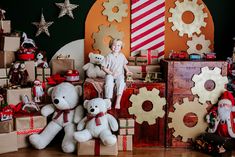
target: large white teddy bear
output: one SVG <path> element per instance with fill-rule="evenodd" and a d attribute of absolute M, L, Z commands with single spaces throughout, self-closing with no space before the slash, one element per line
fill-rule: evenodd
<path fill-rule="evenodd" d="M 79 123 L 77 127 L 78 131 L 74 133 L 74 138 L 79 142 L 84 142 L 89 140 L 93 138 L 100 138 L 104 145 L 111 145 L 116 144 L 117 140 L 116 136 L 112 134 L 111 130 L 113 131 L 117 131 L 118 129 L 118 125 L 117 121 L 112 115 L 107 113 L 107 109 L 111 108 L 111 103 L 109 99 L 95 98 L 96 99 L 89 100 L 85 100 L 84 103 L 84 108 L 86 108 L 88 113 L 87 116 L 82 119 Z"/>
<path fill-rule="evenodd" d="M 103 78 L 105 77 L 105 73 L 101 68 L 101 63 L 104 59 L 104 56 L 103 56 L 99 54 L 89 53 L 89 56 L 90 62 L 86 64 L 83 66 L 83 70 L 86 71 L 86 75 L 90 78 L 95 78 L 100 77 L 98 78 Z"/>
<path fill-rule="evenodd" d="M 51 114 L 54 113 L 53 117 L 51 118 L 53 119 L 45 128 L 40 134 L 34 134 L 29 137 L 30 143 L 37 149 L 42 149 L 46 147 L 52 140 L 57 134 L 60 130 L 64 128 L 65 134 L 64 138 L 62 142 L 62 150 L 67 153 L 70 153 L 75 151 L 76 146 L 76 142 L 74 138 L 73 139 L 73 135 L 76 129 L 75 123 L 77 123 L 83 118 L 84 114 L 84 110 L 82 106 L 83 105 L 78 105 L 79 101 L 79 96 L 81 96 L 82 92 L 81 86 L 75 86 L 69 83 L 62 83 L 54 87 L 49 88 L 48 91 L 48 95 L 50 93 L 53 104 L 50 104 L 43 107 L 41 111 L 41 114 L 46 117 Z"/>

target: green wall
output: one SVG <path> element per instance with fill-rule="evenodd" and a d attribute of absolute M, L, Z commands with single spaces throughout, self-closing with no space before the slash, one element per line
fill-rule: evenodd
<path fill-rule="evenodd" d="M 53 3 L 63 3 L 65 0 L 0 0 L 0 8 L 4 8 L 7 12 L 6 17 L 12 21 L 12 27 L 17 30 L 24 31 L 28 34 L 29 37 L 35 40 L 39 48 L 46 50 L 49 60 L 57 50 L 58 50 L 64 45 L 72 41 L 79 39 L 83 39 L 84 37 L 85 19 L 89 9 L 96 0 L 70 0 L 70 2 L 75 4 L 79 4 L 79 7 L 73 11 L 75 19 L 74 20 L 68 16 L 65 16 L 61 18 L 56 18 L 61 10 Z M 231 56 L 233 47 L 233 41 L 232 39 L 235 35 L 235 26 L 234 22 L 235 18 L 235 0 L 204 0 L 212 15 L 214 21 L 215 27 L 215 51 L 219 59 L 226 59 L 227 56 Z M 30 23 L 40 21 L 42 7 L 46 21 L 54 21 L 53 25 L 49 27 L 49 31 L 52 37 L 47 37 L 44 33 L 37 37 L 34 37 L 37 30 L 35 26 Z"/>

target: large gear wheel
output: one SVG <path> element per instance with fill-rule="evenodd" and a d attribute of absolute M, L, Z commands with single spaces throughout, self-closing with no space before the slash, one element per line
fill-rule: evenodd
<path fill-rule="evenodd" d="M 160 117 L 161 118 L 164 116 L 165 112 L 163 109 L 163 107 L 166 103 L 166 102 L 165 98 L 161 98 L 159 95 L 159 90 L 154 88 L 152 91 L 148 91 L 146 87 L 144 87 L 139 89 L 139 94 L 135 95 L 134 93 L 130 98 L 131 103 L 132 101 L 132 106 L 128 108 L 129 114 L 134 114 L 136 117 L 136 122 L 140 124 L 141 124 L 145 121 L 148 122 L 149 125 L 152 125 L 156 123 L 156 118 Z M 145 101 L 150 101 L 152 104 L 152 109 L 149 111 L 147 111 L 143 110 L 142 106 Z"/>
<path fill-rule="evenodd" d="M 104 2 L 103 5 L 105 9 L 104 10 L 102 13 L 102 14 L 107 16 L 108 17 L 108 21 L 111 22 L 115 20 L 118 22 L 121 22 L 122 21 L 122 17 L 127 17 L 127 13 L 126 11 L 128 7 L 128 5 L 124 3 L 123 4 L 123 0 L 109 0 L 108 2 Z M 117 11 L 115 12 L 114 13 L 113 8 L 117 8 Z"/>
<path fill-rule="evenodd" d="M 209 47 L 211 44 L 210 40 L 205 40 L 205 35 L 201 35 L 198 37 L 197 35 L 193 35 L 192 39 L 191 41 L 187 41 L 187 46 L 188 44 L 189 48 L 187 51 L 189 54 L 196 53 L 202 55 L 204 53 L 212 52 L 211 51 Z M 201 45 L 201 49 L 199 50 L 197 49 L 197 45 Z"/>
<path fill-rule="evenodd" d="M 169 112 L 169 117 L 172 118 L 172 122 L 170 123 L 168 123 L 169 128 L 174 128 L 175 131 L 174 131 L 173 135 L 174 137 L 181 136 L 183 142 L 187 142 L 188 139 L 192 139 L 196 137 L 201 133 L 205 132 L 206 128 L 207 128 L 207 124 L 204 119 L 204 118 L 207 113 L 207 109 L 205 109 L 209 106 L 207 104 L 203 104 L 203 105 L 198 102 L 197 98 L 194 99 L 194 101 L 189 101 L 188 98 L 184 98 L 183 101 L 184 102 L 180 105 L 177 103 L 174 104 L 174 108 L 175 108 L 174 112 Z M 197 123 L 193 127 L 189 127 L 185 125 L 184 120 L 184 116 L 189 113 L 194 113 L 197 117 Z"/>
<path fill-rule="evenodd" d="M 123 32 L 119 32 L 114 25 L 107 26 L 103 25 L 100 25 L 99 28 L 99 32 L 93 33 L 93 38 L 95 41 L 93 45 L 93 47 L 95 50 L 99 50 L 102 55 L 105 55 L 111 51 L 109 47 L 109 46 L 108 42 L 106 45 L 104 42 L 104 38 L 107 37 L 111 37 L 112 39 L 117 38 L 122 40 L 124 35 L 124 33 Z"/>
<path fill-rule="evenodd" d="M 198 34 L 202 33 L 201 32 L 200 28 L 206 26 L 206 22 L 204 22 L 204 19 L 208 17 L 207 13 L 205 13 L 203 12 L 204 6 L 203 4 L 199 5 L 197 4 L 197 0 L 191 0 L 193 1 L 187 0 L 182 1 L 184 2 L 175 1 L 176 7 L 169 10 L 170 13 L 172 13 L 172 17 L 170 17 L 169 16 L 168 21 L 173 23 L 172 30 L 174 31 L 178 30 L 179 31 L 179 35 L 182 36 L 185 34 L 186 34 L 190 37 L 192 37 L 192 34 L 196 32 Z M 183 13 L 187 12 L 187 11 L 191 12 L 194 16 L 194 21 L 188 24 L 186 23 L 182 20 Z"/>
<path fill-rule="evenodd" d="M 201 67 L 201 72 L 199 75 L 195 74 L 192 79 L 193 80 L 195 84 L 193 88 L 191 88 L 191 92 L 195 95 L 197 94 L 199 97 L 199 102 L 204 103 L 207 101 L 211 101 L 212 105 L 213 104 L 217 103 L 218 99 L 220 96 L 225 90 L 225 86 L 228 82 L 228 78 L 226 76 L 222 76 L 221 73 L 221 69 L 217 67 L 216 67 L 212 70 L 211 70 L 207 67 L 203 67 L 202 69 Z M 212 82 L 214 85 L 213 89 L 209 90 L 206 89 L 205 86 L 208 81 L 212 81 Z"/>

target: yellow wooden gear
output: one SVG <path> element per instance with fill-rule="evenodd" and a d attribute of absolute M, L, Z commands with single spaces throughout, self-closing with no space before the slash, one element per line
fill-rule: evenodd
<path fill-rule="evenodd" d="M 207 67 L 203 67 L 202 69 L 201 67 L 201 72 L 199 75 L 195 74 L 192 79 L 195 83 L 194 87 L 192 89 L 191 87 L 191 92 L 195 95 L 197 94 L 199 97 L 199 102 L 204 103 L 207 101 L 211 101 L 212 105 L 213 104 L 217 103 L 218 99 L 222 93 L 226 90 L 224 86 L 228 83 L 228 79 L 225 75 L 224 78 L 221 74 L 221 69 L 217 67 L 216 67 L 212 70 L 211 70 Z M 213 90 L 209 91 L 205 88 L 205 82 L 209 80 L 210 80 L 214 82 L 215 86 Z"/>
<path fill-rule="evenodd" d="M 107 26 L 103 25 L 100 25 L 99 28 L 99 32 L 93 33 L 93 38 L 95 41 L 93 45 L 93 47 L 95 50 L 99 50 L 101 54 L 105 56 L 105 55 L 111 51 L 109 47 L 109 44 L 104 43 L 104 38 L 106 37 L 117 38 L 122 40 L 124 35 L 124 33 L 123 32 L 119 32 L 114 25 Z"/>
<path fill-rule="evenodd" d="M 200 28 L 206 26 L 206 22 L 204 22 L 204 19 L 208 17 L 207 13 L 204 13 L 203 10 L 205 7 L 203 4 L 199 5 L 197 4 L 197 0 L 191 0 L 193 1 L 187 0 L 182 1 L 184 2 L 175 1 L 176 7 L 169 10 L 170 13 L 172 13 L 172 17 L 170 17 L 169 16 L 168 21 L 173 23 L 172 30 L 174 31 L 178 30 L 179 32 L 179 36 L 182 36 L 187 33 L 188 37 L 192 37 L 193 33 L 195 33 L 200 34 L 201 32 Z M 192 23 L 185 23 L 182 19 L 183 13 L 187 12 L 188 11 L 194 14 L 194 19 Z"/>
<path fill-rule="evenodd" d="M 128 15 L 126 11 L 128 7 L 128 5 L 124 3 L 123 4 L 123 0 L 109 0 L 108 2 L 104 2 L 103 5 L 105 9 L 104 10 L 102 13 L 102 14 L 107 16 L 108 17 L 108 21 L 111 22 L 115 20 L 118 22 L 121 22 L 122 21 L 122 17 L 127 17 L 127 15 Z M 114 12 L 113 9 L 114 8 L 117 7 L 117 12 Z"/>
<path fill-rule="evenodd" d="M 174 112 L 169 112 L 169 117 L 172 118 L 172 122 L 170 123 L 168 123 L 169 128 L 174 128 L 175 131 L 174 131 L 173 135 L 174 137 L 181 136 L 183 142 L 187 142 L 188 139 L 192 139 L 196 137 L 201 133 L 205 132 L 206 128 L 207 128 L 207 124 L 204 119 L 204 118 L 207 113 L 207 109 L 205 109 L 209 106 L 207 104 L 203 104 L 203 105 L 199 103 L 197 98 L 194 99 L 194 101 L 189 101 L 188 98 L 184 98 L 183 101 L 184 102 L 180 105 L 177 103 L 174 104 L 174 108 L 175 108 Z M 183 120 L 185 115 L 188 113 L 193 113 L 197 115 L 198 120 L 196 125 L 192 127 L 189 127 L 185 125 Z"/>
<path fill-rule="evenodd" d="M 136 117 L 136 122 L 140 124 L 141 124 L 145 121 L 148 122 L 149 125 L 152 125 L 156 123 L 156 118 L 160 117 L 161 118 L 164 116 L 165 112 L 163 109 L 163 107 L 166 103 L 166 102 L 165 98 L 161 98 L 159 95 L 159 90 L 154 88 L 152 91 L 148 91 L 146 87 L 144 87 L 139 89 L 139 94 L 135 95 L 134 93 L 130 98 L 131 103 L 132 101 L 132 106 L 128 108 L 129 114 L 134 114 Z M 149 101 L 152 102 L 153 108 L 152 106 L 152 110 L 148 111 L 144 111 L 142 107 L 142 106 L 145 101 Z"/>

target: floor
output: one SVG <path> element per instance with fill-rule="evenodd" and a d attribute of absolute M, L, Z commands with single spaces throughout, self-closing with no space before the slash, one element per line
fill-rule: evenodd
<path fill-rule="evenodd" d="M 208 157 L 210 156 L 199 152 L 187 149 L 171 148 L 136 148 L 132 151 L 134 152 L 119 152 L 118 157 Z M 62 152 L 60 148 L 60 147 L 51 146 L 43 150 L 36 150 L 32 148 L 29 148 L 21 149 L 17 152 L 8 153 L 0 155 L 0 157 L 75 157 L 77 156 L 76 153 L 72 154 L 67 154 Z M 234 151 L 232 156 L 235 157 L 235 153 Z"/>

